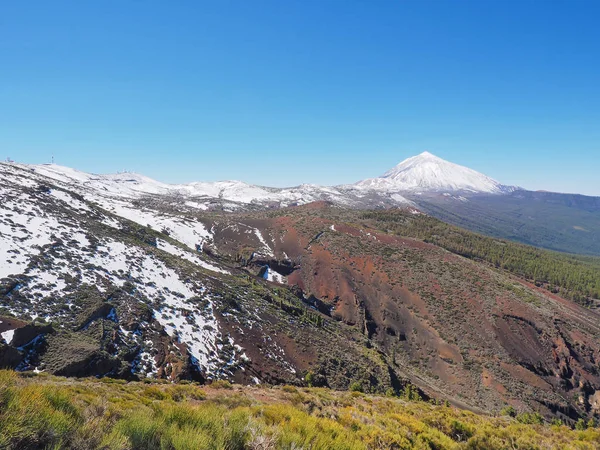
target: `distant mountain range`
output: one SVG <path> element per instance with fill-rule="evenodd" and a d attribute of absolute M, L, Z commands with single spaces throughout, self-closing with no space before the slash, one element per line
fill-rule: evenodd
<path fill-rule="evenodd" d="M 504 185 L 479 172 L 444 160 L 426 151 L 402 162 L 379 177 L 366 179 L 353 184 L 333 186 L 323 186 L 308 184 L 285 188 L 280 188 L 252 185 L 241 181 L 195 182 L 187 184 L 166 184 L 135 173 L 123 173 L 103 175 L 90 174 L 54 164 L 35 165 L 11 164 L 61 183 L 85 197 L 109 208 L 126 208 L 130 200 L 162 202 L 175 205 L 179 210 L 200 211 L 249 211 L 300 205 L 318 201 L 327 201 L 346 208 L 369 209 L 410 206 L 454 224 L 492 236 L 506 238 L 528 244 L 564 252 L 600 255 L 600 198 L 580 195 L 529 191 L 513 186 Z"/>
<path fill-rule="evenodd" d="M 415 193 L 443 192 L 473 194 L 500 194 L 515 191 L 515 187 L 506 186 L 476 171 L 444 160 L 428 152 L 424 152 L 419 155 L 407 159 L 379 177 L 363 180 L 353 184 L 333 186 L 323 186 L 308 184 L 285 188 L 277 188 L 253 185 L 240 181 L 196 182 L 185 184 L 166 184 L 139 174 L 129 172 L 103 175 L 90 174 L 54 164 L 34 165 L 20 165 L 37 173 L 59 181 L 108 194 L 124 197 L 144 195 L 177 195 L 199 200 L 200 209 L 208 209 L 215 199 L 231 203 L 227 207 L 234 209 L 247 205 L 266 205 L 289 206 L 295 204 L 303 204 L 318 200 L 327 200 L 348 206 L 363 207 L 374 207 L 389 203 L 405 204 L 410 202 L 398 194 L 406 192 Z"/>

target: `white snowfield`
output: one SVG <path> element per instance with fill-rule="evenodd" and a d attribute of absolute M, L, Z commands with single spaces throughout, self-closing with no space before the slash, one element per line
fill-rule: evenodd
<path fill-rule="evenodd" d="M 187 260 L 206 269 L 211 271 L 216 272 L 227 274 L 231 273 L 230 271 L 216 266 L 206 261 L 199 257 L 197 253 L 186 251 L 180 248 L 175 246 L 168 242 L 159 239 L 157 242 L 157 246 L 158 248 L 171 254 Z"/>
<path fill-rule="evenodd" d="M 4 341 L 8 344 L 10 344 L 12 341 L 15 329 L 12 330 L 8 330 L 4 332 L 0 333 L 0 335 Z"/>

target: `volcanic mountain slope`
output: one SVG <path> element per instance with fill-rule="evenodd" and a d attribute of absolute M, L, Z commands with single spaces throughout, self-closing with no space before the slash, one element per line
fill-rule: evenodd
<path fill-rule="evenodd" d="M 498 182 L 484 175 L 469 168 L 446 161 L 428 152 L 424 152 L 416 156 L 406 159 L 380 177 L 359 181 L 355 186 L 373 189 L 382 190 L 427 192 L 447 192 L 486 193 L 497 194 L 514 190 L 514 188 L 502 185 Z"/>
<path fill-rule="evenodd" d="M 274 188 L 252 185 L 238 181 L 203 182 L 175 185 L 165 184 L 135 173 L 123 173 L 108 175 L 95 175 L 56 165 L 8 165 L 15 170 L 22 169 L 50 179 L 115 213 L 135 220 L 142 212 L 137 208 L 131 208 L 133 202 L 155 208 L 193 213 L 200 211 L 254 211 L 305 204 L 315 201 L 329 201 L 340 206 L 357 209 L 367 209 L 414 206 L 442 220 L 477 232 L 563 252 L 600 255 L 600 197 L 528 191 L 502 184 L 476 171 L 444 160 L 427 152 L 407 159 L 381 176 L 349 185 L 331 186 L 302 185 L 289 188 Z"/>
<path fill-rule="evenodd" d="M 481 233 L 563 252 L 600 255 L 600 197 L 544 192 L 535 192 L 504 185 L 476 171 L 444 160 L 428 152 L 406 159 L 380 177 L 364 180 L 355 184 L 357 188 L 387 193 L 398 192 L 420 209 L 447 222 Z"/>
<path fill-rule="evenodd" d="M 135 378 L 148 376 L 171 379 L 210 379 L 225 378 L 247 383 L 301 383 L 308 368 L 336 362 L 345 368 L 343 372 L 325 371 L 328 385 L 345 389 L 358 373 L 370 373 L 372 390 L 400 389 L 401 384 L 380 354 L 367 348 L 367 339 L 358 332 L 310 309 L 291 291 L 209 258 L 195 249 L 212 235 L 199 219 L 183 215 L 177 216 L 132 206 L 122 211 L 141 222 L 152 219 L 153 228 L 114 214 L 35 173 L 10 166 L 0 166 L 0 334 L 0 366 L 28 370 L 41 370 L 60 375 L 84 376 L 89 375 Z"/>
<path fill-rule="evenodd" d="M 345 324 L 359 329 L 375 348 L 388 356 L 394 369 L 432 396 L 450 398 L 470 406 L 490 410 L 508 403 L 520 408 L 530 408 L 574 418 L 581 414 L 596 413 L 600 405 L 600 379 L 597 362 L 600 357 L 600 315 L 505 272 L 451 253 L 433 245 L 386 231 L 394 221 L 418 221 L 427 217 L 414 210 L 371 213 L 342 210 L 321 203 L 262 215 L 219 217 L 213 224 L 215 250 L 258 270 L 268 265 L 267 272 L 275 270 L 291 285 L 297 288 L 314 308 Z M 257 228 L 266 236 L 271 253 L 256 251 L 258 244 L 247 230 Z"/>
<path fill-rule="evenodd" d="M 481 233 L 563 252 L 593 255 L 600 255 L 600 197 L 521 190 L 517 190 L 503 195 L 487 195 L 483 194 L 460 198 L 441 194 L 415 195 L 405 194 L 407 198 L 411 199 L 424 211 L 447 222 Z"/>
<path fill-rule="evenodd" d="M 414 234 L 407 235 L 410 225 L 435 220 L 412 208 L 379 212 L 341 209 L 322 202 L 294 208 L 238 213 L 202 211 L 161 195 L 98 195 L 98 188 L 46 177 L 27 167 L 0 164 L 0 249 L 0 303 L 2 309 L 0 365 L 28 369 L 45 370 L 55 374 L 206 379 L 225 378 L 246 383 L 304 383 L 307 377 L 313 384 L 341 388 L 356 386 L 368 391 L 400 390 L 408 381 L 418 386 L 424 395 L 445 399 L 472 409 L 497 410 L 506 404 L 571 418 L 596 414 L 600 403 L 598 365 L 600 346 L 599 315 L 483 261 L 465 259 Z M 553 266 L 565 261 L 548 256 Z"/>

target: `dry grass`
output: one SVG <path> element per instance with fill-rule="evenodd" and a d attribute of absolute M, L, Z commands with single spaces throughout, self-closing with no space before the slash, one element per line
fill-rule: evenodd
<path fill-rule="evenodd" d="M 522 423 L 509 417 L 483 416 L 443 406 L 436 406 L 422 402 L 313 388 L 299 389 L 286 387 L 280 388 L 201 386 L 193 384 L 129 383 L 90 379 L 70 379 L 40 375 L 27 376 L 8 371 L 0 371 L 0 448 L 17 449 L 49 448 L 106 449 L 414 449 L 600 449 L 600 430 L 593 428 L 577 431 L 564 426 Z"/>

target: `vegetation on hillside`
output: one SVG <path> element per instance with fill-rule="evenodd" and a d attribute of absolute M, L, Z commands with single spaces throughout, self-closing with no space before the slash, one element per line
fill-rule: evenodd
<path fill-rule="evenodd" d="M 389 211 L 370 211 L 362 214 L 360 218 L 370 221 L 372 226 L 404 236 L 416 238 L 431 243 L 468 258 L 484 261 L 498 268 L 503 269 L 583 305 L 589 306 L 593 304 L 593 299 L 600 299 L 600 260 L 596 258 L 567 255 L 481 235 L 447 224 L 429 216 L 423 215 L 409 216 L 402 211 L 391 210 Z"/>
<path fill-rule="evenodd" d="M 126 382 L 121 380 L 67 379 L 41 375 L 35 376 L 0 370 L 0 448 L 15 449 L 51 448 L 102 449 L 372 449 L 533 449 L 539 448 L 574 449 L 600 449 L 600 430 L 583 423 L 574 430 L 562 424 L 543 424 L 540 417 L 530 414 L 515 417 L 512 410 L 500 417 L 484 416 L 439 405 L 393 397 L 375 397 L 356 392 L 338 392 L 325 389 L 285 387 L 241 387 L 219 382 L 203 387 L 193 384 Z"/>
<path fill-rule="evenodd" d="M 442 198 L 417 196 L 412 198 L 422 210 L 448 223 L 482 234 L 556 251 L 600 256 L 600 241 L 597 236 L 600 231 L 600 203 L 597 197 L 589 197 L 573 194 L 561 194 L 544 192 L 518 191 L 508 195 L 498 195 L 470 196 L 467 201 L 460 201 L 442 196 Z"/>

